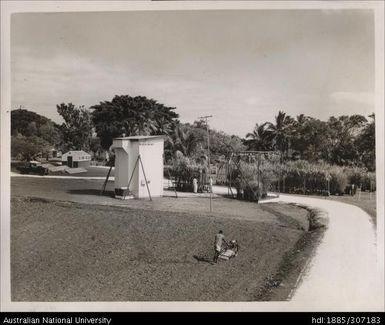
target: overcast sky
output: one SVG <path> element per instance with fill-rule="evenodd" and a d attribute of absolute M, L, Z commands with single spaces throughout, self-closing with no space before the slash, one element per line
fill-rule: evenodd
<path fill-rule="evenodd" d="M 12 17 L 11 33 L 12 77 L 12 107 L 17 109 L 20 105 L 61 123 L 55 104 L 67 102 L 88 107 L 101 101 L 112 99 L 114 95 L 143 95 L 176 108 L 182 122 L 192 122 L 200 115 L 213 115 L 210 126 L 241 137 L 252 130 L 256 122 L 272 121 L 280 109 L 294 116 L 302 113 L 325 120 L 330 116 L 355 113 L 367 115 L 374 111 L 374 19 L 371 11 L 357 10 L 251 10 L 245 11 L 207 11 L 80 13 L 17 14 Z"/>

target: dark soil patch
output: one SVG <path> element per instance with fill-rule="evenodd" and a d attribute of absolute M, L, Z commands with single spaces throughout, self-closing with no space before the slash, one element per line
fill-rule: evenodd
<path fill-rule="evenodd" d="M 11 273 L 12 299 L 18 301 L 232 301 L 285 300 L 312 251 L 311 247 L 317 239 L 314 232 L 304 232 L 309 228 L 308 211 L 300 207 L 275 203 L 258 204 L 217 197 L 213 198 L 213 213 L 208 212 L 208 199 L 200 197 L 182 198 L 167 197 L 150 200 L 132 200 L 122 201 L 112 198 L 113 182 L 108 182 L 106 195 L 99 195 L 104 180 L 55 179 L 15 177 L 11 179 L 12 194 L 11 211 Z M 223 229 L 227 239 L 237 239 L 242 247 L 237 258 L 213 265 L 213 236 L 219 229 Z"/>
<path fill-rule="evenodd" d="M 279 227 L 273 215 L 268 223 L 270 213 L 265 212 L 264 221 L 234 219 L 229 217 L 205 216 L 188 213 L 93 205 L 60 201 L 38 200 L 19 197 L 11 200 L 11 278 L 12 300 L 17 301 L 245 301 L 262 300 L 266 297 L 258 295 L 266 285 L 266 281 L 279 273 L 282 268 L 282 260 L 296 248 L 297 242 L 303 235 L 304 231 L 291 227 Z M 212 265 L 214 235 L 219 229 L 223 229 L 228 239 L 238 239 L 242 248 L 237 258 Z M 278 295 L 277 301 L 286 299 Z M 283 209 L 284 205 L 276 208 Z"/>
<path fill-rule="evenodd" d="M 292 227 L 301 230 L 307 230 L 308 226 L 308 225 L 303 226 L 305 225 L 302 224 L 297 220 L 288 214 L 277 210 L 277 209 L 273 207 L 275 206 L 268 203 L 264 204 L 261 204 L 260 207 L 263 211 L 266 211 L 272 213 L 277 217 L 279 222 L 280 222 L 280 226 L 287 227 Z"/>
<path fill-rule="evenodd" d="M 267 277 L 265 280 L 265 284 L 256 295 L 255 299 L 259 301 L 270 301 L 289 300 L 292 294 L 299 282 L 302 274 L 309 260 L 315 253 L 315 251 L 323 236 L 326 229 L 326 227 L 318 221 L 318 215 L 317 211 L 311 210 L 309 212 L 310 225 L 312 225 L 308 231 L 303 234 L 291 250 L 285 253 L 276 273 Z"/>
<path fill-rule="evenodd" d="M 99 196 L 114 197 L 115 194 L 114 191 L 106 191 L 102 192 L 102 190 L 96 189 L 75 189 L 71 190 L 68 190 L 69 195 L 70 194 L 79 195 L 88 195 Z"/>

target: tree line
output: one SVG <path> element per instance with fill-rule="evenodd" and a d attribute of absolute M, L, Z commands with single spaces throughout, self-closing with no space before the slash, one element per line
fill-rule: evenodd
<path fill-rule="evenodd" d="M 205 164 L 207 160 L 207 135 L 205 122 L 197 120 L 192 123 L 181 123 L 176 108 L 167 106 L 147 97 L 122 95 L 114 97 L 111 101 L 104 101 L 87 108 L 69 103 L 61 103 L 55 108 L 64 121 L 60 125 L 41 115 L 24 109 L 16 109 L 11 112 L 11 157 L 27 160 L 34 158 L 38 155 L 44 155 L 53 148 L 63 151 L 74 150 L 82 150 L 95 153 L 108 150 L 112 143 L 113 138 L 123 136 L 146 135 L 165 135 L 165 159 L 170 162 L 178 157 L 185 157 L 195 164 Z M 243 138 L 220 131 L 210 129 L 210 150 L 214 164 L 223 163 L 232 151 L 257 150 L 279 151 L 282 161 L 303 160 L 313 163 L 325 162 L 332 165 L 364 167 L 371 171 L 375 171 L 375 114 L 366 117 L 361 115 L 330 117 L 326 122 L 303 114 L 293 117 L 280 110 L 274 120 L 256 124 L 253 130 Z"/>
<path fill-rule="evenodd" d="M 295 160 L 305 160 L 309 162 L 325 162 L 332 165 L 345 166 L 354 166 L 365 167 L 371 171 L 375 171 L 375 115 L 371 114 L 367 118 L 361 115 L 344 115 L 336 117 L 331 116 L 326 122 L 303 114 L 299 115 L 294 118 L 288 115 L 284 111 L 279 111 L 274 122 L 265 122 L 260 124 L 256 124 L 253 131 L 247 134 L 244 143 L 249 150 L 275 150 L 280 152 L 282 161 Z"/>

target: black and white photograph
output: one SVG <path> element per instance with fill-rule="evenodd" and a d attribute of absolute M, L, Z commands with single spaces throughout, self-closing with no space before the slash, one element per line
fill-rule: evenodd
<path fill-rule="evenodd" d="M 1 97 L 1 311 L 384 311 L 384 5 L 382 1 L 329 2 L 253 1 L 2 1 Z"/>

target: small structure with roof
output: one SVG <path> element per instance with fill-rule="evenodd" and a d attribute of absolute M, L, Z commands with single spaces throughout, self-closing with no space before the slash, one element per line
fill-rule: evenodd
<path fill-rule="evenodd" d="M 59 158 L 63 155 L 62 154 L 61 151 L 59 151 L 55 148 L 52 148 L 49 152 L 49 158 L 54 158 L 52 159 Z"/>
<path fill-rule="evenodd" d="M 163 136 L 132 136 L 130 137 L 122 137 L 113 139 L 113 143 L 110 149 L 115 150 L 115 197 L 121 199 L 134 198 L 145 198 L 158 197 L 163 195 L 163 162 L 164 140 Z"/>
<path fill-rule="evenodd" d="M 62 161 L 62 165 L 66 165 L 70 168 L 89 167 L 90 165 L 91 159 L 91 155 L 84 151 L 80 150 L 72 150 L 74 151 L 69 151 L 62 155 L 61 159 Z"/>

